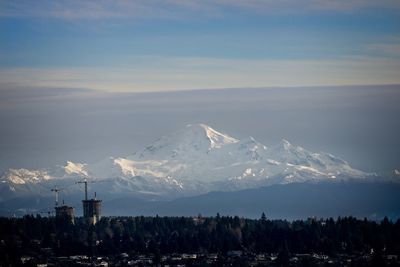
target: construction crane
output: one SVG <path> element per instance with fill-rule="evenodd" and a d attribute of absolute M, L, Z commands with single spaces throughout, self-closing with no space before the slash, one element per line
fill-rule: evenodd
<path fill-rule="evenodd" d="M 74 183 L 77 184 L 84 184 L 85 186 L 85 200 L 88 200 L 88 183 L 97 183 L 112 182 L 108 180 L 102 180 L 88 181 L 87 178 L 85 178 L 81 181 L 78 181 Z"/>
<path fill-rule="evenodd" d="M 87 184 L 88 182 L 86 178 L 85 179 L 81 181 L 75 182 L 75 184 L 85 184 L 85 200 L 88 200 L 87 191 Z"/>
<path fill-rule="evenodd" d="M 102 200 L 97 199 L 97 195 L 95 191 L 94 195 L 94 199 L 88 199 L 88 183 L 112 182 L 108 180 L 100 180 L 88 181 L 86 176 L 83 180 L 75 182 L 75 184 L 84 184 L 85 188 L 85 197 L 83 201 L 82 199 L 83 211 L 83 217 L 87 219 L 87 221 L 93 224 L 95 224 L 100 220 L 101 216 L 101 206 Z"/>
<path fill-rule="evenodd" d="M 55 207 L 59 206 L 58 205 L 59 197 L 59 193 L 61 190 L 62 189 L 58 189 L 56 185 L 55 188 L 52 188 L 51 191 L 55 193 Z"/>

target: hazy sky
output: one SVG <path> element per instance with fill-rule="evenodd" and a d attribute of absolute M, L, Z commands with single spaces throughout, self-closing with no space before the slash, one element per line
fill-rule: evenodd
<path fill-rule="evenodd" d="M 17 1 L 0 1 L 0 86 L 86 88 L 113 91 L 154 91 L 213 88 L 366 84 L 400 84 L 400 2 L 396 0 L 289 0 L 282 1 L 268 0 L 137 0 L 133 1 L 103 0 L 89 1 L 67 0 L 21 0 Z"/>
<path fill-rule="evenodd" d="M 77 162 L 95 162 L 109 156 L 127 156 L 150 144 L 163 135 L 179 130 L 189 123 L 205 123 L 238 139 L 250 136 L 268 146 L 275 145 L 283 138 L 313 151 L 322 151 L 329 152 L 346 160 L 353 166 L 368 171 L 389 171 L 400 167 L 400 86 L 347 87 L 287 88 L 205 90 L 172 92 L 148 93 L 104 93 L 96 91 L 61 89 L 18 89 L 3 90 L 0 100 L 0 170 L 11 167 L 16 168 L 47 168 L 71 160 Z"/>

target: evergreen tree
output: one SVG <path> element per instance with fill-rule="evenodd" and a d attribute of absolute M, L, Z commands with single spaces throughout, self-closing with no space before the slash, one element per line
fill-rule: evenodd
<path fill-rule="evenodd" d="M 262 211 L 261 220 L 261 221 L 265 222 L 267 218 L 266 217 L 265 213 L 263 212 Z"/>

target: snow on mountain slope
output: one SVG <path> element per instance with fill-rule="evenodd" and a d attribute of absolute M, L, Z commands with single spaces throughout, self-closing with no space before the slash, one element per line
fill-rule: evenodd
<path fill-rule="evenodd" d="M 46 171 L 40 170 L 14 169 L 9 169 L 0 176 L 0 201 L 10 199 L 24 195 L 30 195 L 34 194 L 39 195 L 48 190 L 42 186 L 52 181 L 52 177 Z"/>
<path fill-rule="evenodd" d="M 76 163 L 70 162 L 72 161 L 67 161 L 67 165 L 65 166 L 64 167 L 65 172 L 70 175 L 74 174 L 79 175 L 86 177 L 88 176 L 88 172 L 86 169 L 87 164 Z"/>
<path fill-rule="evenodd" d="M 83 178 L 102 180 L 109 180 L 111 184 L 107 187 L 110 192 L 119 192 L 146 193 L 158 195 L 192 195 L 217 190 L 237 190 L 279 183 L 283 184 L 295 182 L 329 180 L 367 177 L 368 174 L 352 168 L 347 162 L 327 153 L 315 153 L 291 144 L 285 140 L 276 146 L 269 148 L 257 141 L 251 137 L 239 140 L 217 131 L 204 124 L 192 124 L 179 131 L 162 137 L 150 145 L 128 157 L 108 158 L 93 164 L 76 163 L 69 161 L 56 171 L 43 172 L 24 170 L 11 170 L 2 176 L 2 180 L 7 180 L 14 184 L 42 182 L 58 178 L 62 179 Z"/>
<path fill-rule="evenodd" d="M 350 167 L 348 163 L 327 153 L 314 153 L 293 145 L 284 139 L 281 144 L 271 148 L 268 148 L 251 137 L 242 140 L 238 140 L 225 134 L 220 133 L 200 123 L 200 125 L 188 125 L 184 130 L 163 137 L 143 150 L 129 157 L 131 170 L 137 175 L 146 177 L 150 176 L 157 177 L 172 177 L 182 183 L 183 189 L 190 188 L 191 183 L 202 184 L 202 189 L 207 191 L 214 190 L 225 190 L 229 188 L 239 189 L 269 184 L 299 182 L 311 180 L 315 181 L 340 178 L 359 178 L 368 176 L 368 174 Z M 209 133 L 213 133 L 211 139 Z"/>
<path fill-rule="evenodd" d="M 333 178 L 340 175 L 352 177 L 352 178 L 359 177 L 365 177 L 366 173 L 359 170 L 354 169 L 345 161 L 328 153 L 315 153 L 307 150 L 299 146 L 295 146 L 291 144 L 286 140 L 282 140 L 280 144 L 272 148 L 269 152 L 269 156 L 274 158 L 278 161 L 297 166 L 296 170 L 315 170 L 315 172 L 320 172 L 320 174 L 324 174 Z"/>
<path fill-rule="evenodd" d="M 45 171 L 36 170 L 18 169 L 9 169 L 1 176 L 0 180 L 2 181 L 6 181 L 10 182 L 14 184 L 18 184 L 37 183 L 47 181 L 51 179 L 51 176 Z"/>
<path fill-rule="evenodd" d="M 134 154 L 132 158 L 139 159 L 151 159 L 153 158 L 158 159 L 162 158 L 167 159 L 182 159 L 182 157 L 188 157 L 191 159 L 195 159 L 198 157 L 215 149 L 219 149 L 227 145 L 239 142 L 236 139 L 221 133 L 204 124 L 189 124 L 183 129 L 179 131 L 162 137 L 154 142 L 152 145 L 148 146 L 143 150 Z"/>
<path fill-rule="evenodd" d="M 347 162 L 326 153 L 313 153 L 302 148 L 292 145 L 284 139 L 277 147 L 268 148 L 251 137 L 241 140 L 236 139 L 220 133 L 204 125 L 190 125 L 183 131 L 162 138 L 153 145 L 141 152 L 129 157 L 135 167 L 135 171 L 141 175 L 147 175 L 141 167 L 143 162 L 151 160 L 152 164 L 151 170 L 161 176 L 170 176 L 182 181 L 197 181 L 214 183 L 223 180 L 233 181 L 242 179 L 263 180 L 267 183 L 272 183 L 272 177 L 281 176 L 280 183 L 322 179 L 333 179 L 339 176 L 364 177 L 365 173 L 350 167 Z M 214 140 L 224 140 L 213 147 L 207 136 L 207 132 L 214 132 Z"/>

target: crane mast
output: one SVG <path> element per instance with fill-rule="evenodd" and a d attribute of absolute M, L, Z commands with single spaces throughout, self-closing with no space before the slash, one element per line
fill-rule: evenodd
<path fill-rule="evenodd" d="M 79 181 L 75 183 L 78 184 L 83 184 L 81 183 L 85 184 L 85 200 L 88 200 L 87 189 L 87 183 L 88 183 L 86 179 L 82 180 L 84 181 Z"/>
<path fill-rule="evenodd" d="M 57 208 L 58 204 L 59 198 L 59 191 L 60 193 L 61 189 L 59 189 L 56 187 L 50 190 L 53 192 L 55 192 L 55 205 Z"/>

